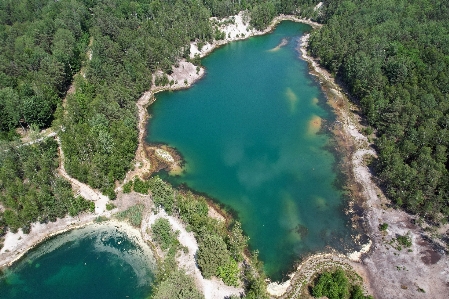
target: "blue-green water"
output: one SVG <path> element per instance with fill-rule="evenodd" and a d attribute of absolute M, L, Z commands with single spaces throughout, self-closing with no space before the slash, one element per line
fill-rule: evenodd
<path fill-rule="evenodd" d="M 121 231 L 112 226 L 94 225 L 59 235 L 41 244 L 30 252 L 22 259 L 4 272 L 0 279 L 0 298 L 4 299 L 21 298 L 19 299 L 34 298 L 95 299 L 135 298 L 140 299 L 147 298 L 151 291 L 150 282 L 151 284 L 154 261 L 150 252 L 139 247 L 136 242 Z"/>
<path fill-rule="evenodd" d="M 186 166 L 184 174 L 171 180 L 177 183 L 184 183 L 194 190 L 205 193 L 236 211 L 246 234 L 250 237 L 251 250 L 257 249 L 269 277 L 278 278 L 292 268 L 293 262 L 305 254 L 322 250 L 328 245 L 339 248 L 350 241 L 350 230 L 347 225 L 348 221 L 343 212 L 344 202 L 341 191 L 336 186 L 335 155 L 326 149 L 330 141 L 330 133 L 323 127 L 334 121 L 334 115 L 326 106 L 324 97 L 319 86 L 309 74 L 307 63 L 300 59 L 297 49 L 301 35 L 311 29 L 307 25 L 290 22 L 282 22 L 273 33 L 244 41 L 231 43 L 217 50 L 202 61 L 206 69 L 205 77 L 188 90 L 157 94 L 157 101 L 149 107 L 151 116 L 148 126 L 147 143 L 165 143 L 176 148 L 186 160 Z M 283 39 L 287 39 L 289 44 L 276 49 Z"/>

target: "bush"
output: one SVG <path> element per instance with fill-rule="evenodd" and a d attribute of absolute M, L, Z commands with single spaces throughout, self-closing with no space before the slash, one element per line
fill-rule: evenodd
<path fill-rule="evenodd" d="M 133 188 L 133 181 L 130 181 L 128 182 L 123 185 L 123 193 L 125 193 L 126 194 L 131 192 Z"/>
<path fill-rule="evenodd" d="M 144 194 L 148 194 L 149 187 L 149 183 L 144 181 L 140 180 L 140 178 L 135 178 L 134 183 L 134 191 L 138 193 Z"/>
<path fill-rule="evenodd" d="M 388 229 L 388 225 L 387 223 L 383 223 L 379 225 L 379 230 L 382 231 L 386 231 Z"/>
<path fill-rule="evenodd" d="M 197 236 L 198 245 L 197 260 L 198 265 L 203 275 L 207 280 L 217 273 L 219 267 L 227 264 L 230 258 L 230 255 L 227 249 L 226 244 L 220 236 L 211 233 L 204 230 L 202 233 Z"/>
<path fill-rule="evenodd" d="M 314 286 L 312 289 L 312 295 L 316 298 L 325 296 L 330 299 L 373 299 L 373 296 L 365 296 L 360 286 L 358 285 L 351 285 L 345 273 L 342 269 L 338 269 L 334 272 L 325 272 L 320 275 L 316 281 Z"/>
<path fill-rule="evenodd" d="M 235 221 L 231 229 L 229 234 L 226 239 L 227 244 L 232 257 L 238 262 L 243 261 L 243 256 L 242 254 L 246 246 L 249 239 L 249 238 L 243 235 L 243 231 L 239 222 Z"/>
<path fill-rule="evenodd" d="M 107 203 L 106 205 L 106 209 L 109 211 L 114 209 L 115 208 L 117 207 L 112 203 Z"/>
<path fill-rule="evenodd" d="M 153 233 L 152 235 L 154 239 L 161 247 L 164 250 L 168 249 L 171 246 L 177 247 L 179 245 L 179 241 L 177 239 L 178 234 L 179 236 L 179 231 L 174 232 L 171 227 L 169 221 L 165 218 L 158 218 L 155 222 L 151 227 Z"/>
<path fill-rule="evenodd" d="M 225 264 L 218 267 L 216 275 L 221 278 L 226 285 L 233 286 L 237 287 L 239 283 L 239 276 L 240 270 L 238 266 L 238 264 L 234 259 L 230 258 L 228 262 Z"/>
<path fill-rule="evenodd" d="M 339 269 L 332 273 L 330 272 L 325 272 L 320 275 L 317 280 L 314 287 L 312 289 L 312 295 L 316 298 L 325 296 L 331 299 L 340 299 L 349 298 L 349 285 L 347 277 L 342 269 Z"/>
<path fill-rule="evenodd" d="M 204 298 L 203 294 L 198 291 L 195 286 L 193 279 L 185 274 L 182 270 L 176 270 L 173 272 L 171 272 L 169 276 L 163 281 L 159 283 L 152 296 L 152 299 L 186 299 L 184 298 L 193 299 L 202 299 Z"/>
<path fill-rule="evenodd" d="M 407 234 L 408 235 L 398 235 L 396 238 L 397 243 L 400 245 L 407 247 L 411 247 L 412 243 L 411 241 L 411 237 Z"/>
<path fill-rule="evenodd" d="M 173 211 L 174 205 L 174 191 L 170 184 L 166 184 L 163 180 L 156 176 L 152 178 L 148 181 L 148 186 L 151 190 L 152 198 L 155 204 L 163 207 L 166 212 L 170 215 Z M 136 186 L 133 188 L 136 189 Z"/>

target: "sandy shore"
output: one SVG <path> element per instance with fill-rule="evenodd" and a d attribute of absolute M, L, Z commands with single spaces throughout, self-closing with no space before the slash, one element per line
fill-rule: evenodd
<path fill-rule="evenodd" d="M 367 166 L 365 160 L 370 157 L 376 157 L 376 153 L 367 137 L 360 133 L 361 127 L 359 116 L 351 111 L 357 111 L 357 107 L 351 105 L 343 89 L 337 85 L 331 75 L 325 70 L 319 66 L 319 62 L 308 55 L 306 49 L 309 35 L 304 35 L 300 49 L 303 58 L 309 63 L 312 75 L 317 76 L 328 98 L 328 104 L 333 107 L 337 115 L 339 125 L 338 131 L 351 144 L 347 147 L 352 149 L 349 160 L 351 171 L 351 180 L 357 185 L 356 189 L 364 204 L 365 213 L 364 217 L 371 240 L 365 244 L 360 252 L 351 253 L 345 256 L 338 253 L 330 254 L 317 254 L 310 257 L 300 264 L 296 272 L 291 274 L 292 279 L 282 284 L 273 284 L 269 286 L 269 290 L 275 297 L 290 298 L 304 298 L 304 288 L 317 271 L 316 265 L 325 265 L 329 268 L 340 266 L 346 269 L 352 269 L 362 278 L 365 290 L 376 298 L 446 298 L 449 293 L 449 260 L 438 242 L 428 241 L 432 239 L 419 227 L 413 224 L 415 218 L 402 211 L 384 207 L 389 203 L 378 186 L 373 182 L 371 172 Z M 395 238 L 399 235 L 409 235 L 413 246 L 399 250 L 395 243 Z M 388 230 L 382 233 L 378 226 L 383 223 L 388 223 Z M 308 269 L 306 274 L 303 269 Z"/>
<path fill-rule="evenodd" d="M 372 181 L 370 172 L 364 161 L 367 156 L 375 156 L 375 152 L 367 138 L 359 132 L 360 125 L 358 117 L 347 109 L 333 105 L 340 121 L 343 134 L 353 142 L 355 150 L 350 157 L 353 177 L 365 199 L 366 211 L 365 219 L 369 226 L 372 245 L 365 244 L 363 253 L 353 253 L 348 257 L 337 253 L 328 255 L 318 254 L 306 259 L 291 276 L 290 280 L 281 284 L 270 284 L 269 291 L 275 296 L 286 298 L 299 298 L 302 291 L 303 280 L 311 279 L 316 271 L 315 264 L 320 263 L 332 265 L 348 265 L 362 277 L 366 290 L 377 298 L 446 298 L 449 293 L 449 261 L 446 254 L 434 249 L 434 244 L 428 241 L 424 232 L 412 224 L 412 217 L 401 211 L 383 209 L 386 200 L 381 191 Z M 0 252 L 0 267 L 6 266 L 18 259 L 27 251 L 50 236 L 72 229 L 90 224 L 97 216 L 111 216 L 105 208 L 106 201 L 101 193 L 67 175 L 61 162 L 60 174 L 68 179 L 77 191 L 86 198 L 96 202 L 95 214 L 84 214 L 77 217 L 66 217 L 53 223 L 43 224 L 33 223 L 30 234 L 25 235 L 21 232 L 13 234 L 9 231 L 5 237 L 4 246 Z M 179 65 L 168 78 L 174 84 L 160 87 L 155 87 L 143 94 L 137 103 L 139 120 L 139 142 L 135 160 L 135 168 L 127 174 L 125 182 L 137 176 L 142 177 L 151 170 L 151 164 L 145 152 L 145 129 L 148 119 L 147 106 L 154 101 L 154 94 L 160 91 L 188 88 L 204 75 L 205 70 L 185 61 L 180 61 Z M 196 43 L 191 43 L 191 56 L 197 54 L 203 57 L 218 47 L 232 41 L 268 33 L 282 20 L 290 20 L 309 24 L 316 29 L 320 24 L 290 16 L 280 16 L 274 19 L 270 26 L 264 31 L 249 30 L 242 13 L 235 17 L 235 23 L 221 28 L 226 34 L 227 39 L 204 45 L 199 51 Z M 197 273 L 198 268 L 192 264 L 196 241 L 184 231 L 181 243 L 189 249 L 184 261 L 178 261 L 194 276 L 197 283 L 204 292 L 211 295 L 206 298 L 222 298 L 223 293 L 215 294 L 214 291 L 223 287 L 217 282 L 201 280 Z M 304 36 L 301 49 L 303 58 L 310 63 L 312 74 L 316 75 L 321 82 L 326 85 L 327 91 L 333 94 L 332 98 L 328 96 L 330 102 L 348 101 L 344 93 L 329 74 L 319 66 L 318 62 L 307 55 L 306 48 L 308 36 Z M 404 249 L 400 252 L 388 244 L 399 234 L 410 234 L 412 242 L 411 252 Z M 183 227 L 178 219 L 169 219 L 172 226 L 180 231 Z M 389 229 L 384 233 L 378 230 L 379 223 L 389 223 Z M 145 239 L 143 228 L 148 226 L 150 221 L 139 230 Z M 149 217 L 147 221 L 161 216 L 157 214 Z M 229 294 L 241 291 L 234 288 Z M 164 157 L 169 158 L 166 154 L 161 152 Z M 121 191 L 121 184 L 116 190 Z M 121 209 L 129 204 L 125 203 Z"/>

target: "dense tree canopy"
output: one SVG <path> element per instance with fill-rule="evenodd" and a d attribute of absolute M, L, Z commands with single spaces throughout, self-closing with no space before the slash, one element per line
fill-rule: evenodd
<path fill-rule="evenodd" d="M 70 183 L 56 174 L 56 170 L 58 166 L 57 143 L 50 138 L 42 142 L 27 146 L 16 147 L 15 145 L 0 147 L 0 203 L 6 210 L 0 214 L 0 236 L 8 226 L 13 231 L 22 228 L 28 232 L 31 223 L 38 221 L 43 222 L 54 221 L 59 217 L 63 217 L 68 213 L 73 216 L 84 210 L 93 210 L 94 204 L 80 197 L 74 197 Z"/>
<path fill-rule="evenodd" d="M 82 56 L 84 56 L 88 38 L 87 30 L 89 15 L 87 8 L 76 1 L 36 1 L 26 0 L 8 1 L 0 1 L 0 116 L 0 139 L 9 139 L 7 133 L 19 125 L 19 120 L 24 126 L 33 124 L 43 128 L 50 125 L 54 109 L 70 83 L 74 74 L 79 71 Z"/>
<path fill-rule="evenodd" d="M 312 295 L 316 298 L 326 297 L 330 299 L 373 299 L 373 297 L 364 295 L 360 285 L 351 283 L 346 274 L 342 269 L 338 269 L 330 273 L 327 271 L 320 274 L 312 288 Z"/>
<path fill-rule="evenodd" d="M 360 103 L 370 125 L 377 129 L 378 140 L 376 140 L 379 156 L 377 163 L 378 176 L 382 181 L 388 195 L 397 205 L 435 220 L 440 218 L 441 212 L 446 218 L 449 213 L 449 166 L 447 149 L 449 144 L 449 5 L 446 1 L 432 0 L 404 0 L 398 1 L 384 0 L 357 1 L 353 0 L 332 0 L 327 2 L 327 6 L 322 20 L 326 25 L 312 33 L 310 41 L 310 49 L 313 54 L 321 59 L 321 63 L 346 83 L 352 96 Z"/>

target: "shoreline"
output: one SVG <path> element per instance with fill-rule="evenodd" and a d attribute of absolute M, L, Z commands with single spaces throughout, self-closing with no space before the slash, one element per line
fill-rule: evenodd
<path fill-rule="evenodd" d="M 147 109 L 155 100 L 155 94 L 159 92 L 180 90 L 189 88 L 204 76 L 205 72 L 204 67 L 200 67 L 199 73 L 195 66 L 189 62 L 181 59 L 179 68 L 173 68 L 173 74 L 168 76 L 169 81 L 173 80 L 175 84 L 163 86 L 163 87 L 154 86 L 148 91 L 138 100 L 137 104 L 139 112 L 139 144 L 136 153 L 136 158 L 140 157 L 145 158 L 137 161 L 137 165 L 146 165 L 140 168 L 142 171 L 135 170 L 128 173 L 125 182 L 131 179 L 136 175 L 142 178 L 143 175 L 150 170 L 151 165 L 144 148 L 146 144 L 145 140 L 146 132 L 146 127 L 150 118 Z M 230 42 L 247 39 L 251 37 L 267 34 L 274 30 L 277 25 L 283 21 L 292 21 L 310 25 L 314 29 L 321 27 L 321 24 L 305 19 L 301 19 L 294 16 L 286 15 L 281 15 L 274 18 L 270 25 L 262 31 L 257 31 L 253 29 L 249 34 L 244 37 L 226 38 L 225 40 L 214 41 L 212 44 L 206 44 L 199 52 L 195 43 L 191 43 L 191 57 L 198 53 L 201 58 L 206 56 L 218 48 Z M 279 282 L 273 282 L 269 284 L 267 289 L 270 295 L 277 297 L 285 295 L 288 289 L 292 287 L 292 282 L 298 269 L 305 266 L 305 261 L 312 259 L 316 256 L 321 257 L 324 253 L 316 253 L 309 257 L 303 262 L 300 263 L 297 270 L 288 275 L 290 279 L 281 283 Z M 313 58 L 309 57 L 305 48 L 306 44 L 301 44 L 301 58 L 312 65 L 313 70 L 309 73 L 318 77 L 322 76 L 327 83 L 332 83 L 334 92 L 341 94 L 339 91 L 340 87 L 332 80 L 330 75 L 325 73 L 326 71 L 320 68 Z M 339 259 L 346 258 L 348 263 L 351 263 L 351 268 L 354 268 L 355 259 L 359 263 L 362 254 L 368 253 L 371 245 L 371 241 L 367 244 L 363 244 L 360 252 L 355 252 L 351 253 L 352 259 L 338 252 L 329 254 Z M 217 205 L 211 205 L 208 201 L 209 210 L 209 214 L 221 218 L 223 213 Z M 191 71 L 180 78 L 188 80 L 188 84 L 181 85 L 178 75 L 181 69 L 185 70 L 188 63 Z M 367 139 L 357 131 L 355 125 L 349 123 L 349 132 L 356 132 L 357 138 Z M 333 108 L 339 121 L 342 116 L 334 110 L 336 107 L 329 105 Z M 239 13 L 235 18 L 237 23 L 242 22 L 238 18 L 243 13 Z M 370 290 L 369 282 L 364 282 L 364 286 Z M 328 99 L 326 91 L 321 84 L 323 91 Z M 349 134 L 345 137 L 355 137 Z M 366 273 L 363 273 L 363 277 L 367 277 Z M 229 32 L 225 31 L 227 37 Z M 350 122 L 349 118 L 345 115 L 348 121 Z M 306 34 L 307 38 L 310 34 Z M 358 272 L 362 272 L 359 268 Z"/>
<path fill-rule="evenodd" d="M 145 147 L 146 126 L 150 117 L 146 108 L 155 101 L 155 94 L 159 92 L 185 89 L 190 87 L 204 76 L 205 72 L 204 66 L 199 68 L 187 61 L 181 60 L 178 65 L 168 77 L 174 84 L 162 86 L 155 86 L 154 81 L 157 75 L 162 74 L 157 72 L 152 77 L 152 87 L 141 96 L 136 103 L 138 110 L 138 145 L 135 156 L 135 167 L 127 173 L 123 182 L 116 186 L 115 192 L 121 191 L 123 184 L 137 176 L 141 178 L 151 169 L 150 159 L 146 156 Z M 0 254 L 2 261 L 0 268 L 8 267 L 19 260 L 29 251 L 48 239 L 74 229 L 82 228 L 95 223 L 95 219 L 100 216 L 111 217 L 112 212 L 117 212 L 117 209 L 106 211 L 105 206 L 99 209 L 96 204 L 95 214 L 89 214 L 85 213 L 76 217 L 67 216 L 54 222 L 45 224 L 33 223 L 30 234 L 25 235 L 20 231 L 14 234 L 7 232 L 15 236 L 12 241 L 16 245 L 2 248 Z M 208 48 L 207 44 L 200 52 L 200 57 L 204 57 L 216 49 L 230 42 L 270 33 L 281 22 L 287 20 L 308 24 L 315 28 L 320 27 L 320 24 L 293 16 L 280 15 L 274 18 L 270 25 L 263 31 L 252 30 L 243 37 L 226 38 L 225 40 L 214 41 Z M 107 203 L 102 200 L 103 194 L 72 178 L 65 172 L 63 151 L 60 150 L 60 164 L 59 173 L 72 184 L 73 189 L 79 192 L 88 199 L 97 203 L 101 201 L 102 206 Z M 218 206 L 208 202 L 210 216 L 225 221 L 224 213 Z M 143 225 L 139 228 L 133 228 L 145 241 L 149 241 Z M 206 280 L 207 287 L 203 285 L 203 289 L 212 291 L 217 282 Z M 114 219 L 110 223 L 124 223 Z M 196 47 L 196 43 L 191 43 L 191 47 Z M 244 29 L 239 28 L 246 31 L 247 25 L 246 23 Z M 153 255 L 158 258 L 157 251 Z M 240 17 L 240 23 L 242 12 L 236 18 Z M 225 30 L 226 36 L 230 33 Z"/>
<path fill-rule="evenodd" d="M 366 204 L 363 208 L 365 213 L 364 220 L 368 227 L 367 233 L 372 241 L 372 246 L 364 248 L 363 252 L 352 256 L 360 262 L 355 262 L 337 252 L 330 253 L 330 259 L 334 258 L 338 261 L 343 258 L 364 280 L 365 288 L 377 298 L 424 298 L 432 295 L 434 299 L 448 292 L 448 287 L 444 288 L 444 281 L 449 282 L 449 276 L 437 275 L 419 276 L 420 280 L 426 281 L 417 283 L 409 276 L 422 265 L 422 248 L 428 248 L 428 244 L 420 245 L 423 241 L 421 229 L 410 226 L 411 217 L 402 211 L 382 209 L 386 201 L 381 191 L 371 179 L 371 174 L 364 160 L 367 155 L 375 157 L 375 152 L 370 145 L 367 138 L 360 133 L 357 127 L 360 125 L 356 115 L 346 107 L 339 107 L 340 99 L 346 106 L 350 104 L 342 89 L 326 71 L 319 66 L 318 61 L 308 55 L 306 49 L 307 43 L 301 43 L 301 58 L 309 63 L 311 74 L 317 77 L 328 100 L 328 104 L 334 109 L 341 127 L 337 128 L 355 150 L 347 157 L 351 174 L 349 181 L 356 183 L 354 189 Z M 116 191 L 120 191 L 123 184 L 137 176 L 142 178 L 152 167 L 145 151 L 146 126 L 150 117 L 146 108 L 155 101 L 155 93 L 170 90 L 178 90 L 188 88 L 204 76 L 206 70 L 202 67 L 198 70 L 192 63 L 182 60 L 169 78 L 174 84 L 160 87 L 154 85 L 139 98 L 136 104 L 138 109 L 138 145 L 135 156 L 135 167 L 128 172 L 122 184 L 117 186 Z M 110 215 L 104 209 L 98 214 L 84 214 L 77 217 L 65 217 L 53 223 L 43 224 L 33 223 L 32 233 L 35 226 L 56 224 L 53 232 L 47 228 L 39 234 L 42 235 L 33 238 L 20 232 L 15 235 L 17 239 L 22 238 L 21 248 L 15 247 L 12 252 L 6 252 L 5 247 L 0 250 L 1 262 L 0 269 L 12 264 L 24 256 L 24 254 L 47 239 L 70 230 L 80 228 L 93 223 L 96 217 Z M 290 280 L 281 284 L 275 282 L 271 284 L 274 293 L 275 284 L 283 286 L 272 296 L 284 298 L 293 294 L 293 298 L 301 292 L 303 284 L 300 278 L 302 271 L 318 260 L 323 257 L 324 253 L 316 253 L 300 263 L 296 271 L 290 274 Z M 230 42 L 268 33 L 272 31 L 279 22 L 287 20 L 308 24 L 315 28 L 320 28 L 321 24 L 291 16 L 280 15 L 274 19 L 264 31 L 252 31 L 244 37 L 227 38 L 221 41 L 214 41 L 209 48 L 206 44 L 200 52 L 200 57 L 204 57 L 215 49 Z M 398 272 L 395 262 L 400 258 L 408 258 L 407 253 L 391 250 L 385 245 L 384 238 L 393 238 L 398 234 L 404 234 L 412 231 L 412 236 L 414 256 L 407 265 L 407 271 Z M 444 265 L 447 256 L 429 265 L 431 273 L 449 272 L 449 266 Z M 389 224 L 391 228 L 384 234 L 377 228 L 382 221 Z M 414 284 L 426 290 L 426 294 L 416 293 L 416 287 L 412 290 Z M 381 269 L 388 267 L 393 268 L 390 272 L 386 273 Z M 220 214 L 216 207 L 208 205 L 210 209 Z M 411 297 L 407 297 L 400 292 L 409 292 Z M 95 195 L 99 196 L 97 191 L 89 188 Z M 140 234 L 144 239 L 143 225 Z M 427 275 L 427 270 L 417 272 Z M 380 259 L 388 254 L 391 258 Z M 192 42 L 191 48 L 197 46 Z M 157 73 L 153 77 L 153 84 Z M 7 257 L 16 255 L 12 259 Z M 438 286 L 433 286 L 434 281 Z M 401 287 L 406 286 L 408 290 Z M 414 269 L 412 264 L 416 264 Z"/>
<path fill-rule="evenodd" d="M 338 145 L 343 147 L 342 153 L 349 153 L 343 167 L 348 173 L 348 185 L 352 198 L 347 207 L 351 209 L 354 203 L 359 200 L 364 213 L 363 220 L 366 234 L 369 238 L 368 242 L 362 246 L 361 250 L 346 255 L 336 252 L 330 253 L 315 253 L 300 263 L 296 271 L 290 275 L 290 279 L 282 284 L 276 283 L 272 284 L 273 295 L 282 298 L 302 298 L 303 287 L 307 286 L 317 270 L 308 273 L 308 280 L 304 280 L 304 269 L 314 267 L 318 264 L 325 265 L 320 270 L 333 269 L 336 265 L 345 268 L 348 264 L 353 271 L 361 277 L 365 291 L 377 298 L 444 298 L 449 291 L 449 274 L 444 277 L 443 273 L 449 273 L 449 259 L 444 253 L 435 251 L 432 243 L 428 241 L 429 237 L 423 229 L 414 224 L 416 217 L 408 214 L 403 211 L 385 207 L 390 203 L 382 191 L 372 179 L 372 175 L 365 161 L 367 157 L 377 157 L 372 143 L 367 137 L 360 133 L 361 119 L 353 110 L 360 109 L 349 101 L 349 97 L 344 89 L 336 83 L 334 78 L 323 68 L 319 64 L 319 60 L 307 55 L 307 43 L 310 35 L 306 34 L 302 38 L 300 48 L 301 58 L 309 63 L 309 73 L 317 78 L 327 99 L 327 104 L 334 110 L 339 126 L 333 129 Z M 411 248 L 407 250 L 397 249 L 392 245 L 398 235 L 410 235 Z M 380 231 L 379 225 L 383 223 L 387 223 L 389 228 L 385 231 Z"/>

